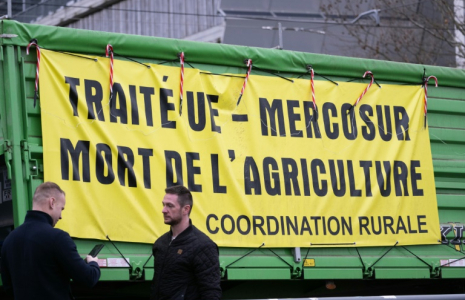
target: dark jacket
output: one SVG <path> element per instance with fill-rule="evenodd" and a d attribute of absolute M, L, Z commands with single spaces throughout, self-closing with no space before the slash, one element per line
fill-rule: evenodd
<path fill-rule="evenodd" d="M 218 247 L 210 238 L 200 231 L 195 226 L 191 225 L 173 240 L 171 231 L 160 237 L 155 243 L 153 248 L 153 252 L 155 260 L 155 272 L 152 284 L 151 300 L 176 300 L 180 299 L 189 300 L 215 300 L 221 298 L 219 258 Z"/>
<path fill-rule="evenodd" d="M 100 270 L 97 262 L 86 263 L 78 254 L 75 243 L 65 231 L 54 228 L 52 218 L 46 213 L 39 211 L 28 211 L 24 223 L 11 232 L 5 240 L 2 248 L 1 261 L 2 280 L 5 288 L 13 288 L 13 293 L 16 300 L 29 299 L 57 300 L 70 299 L 70 278 L 92 288 L 98 281 L 100 276 Z"/>

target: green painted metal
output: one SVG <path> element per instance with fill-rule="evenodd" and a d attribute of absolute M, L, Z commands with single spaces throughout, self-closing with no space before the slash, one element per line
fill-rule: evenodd
<path fill-rule="evenodd" d="M 126 268 L 101 268 L 101 275 L 100 280 L 105 281 L 117 281 L 122 279 L 123 278 L 128 278 L 129 280 L 129 270 Z"/>
<path fill-rule="evenodd" d="M 463 267 L 449 267 L 445 268 L 442 268 L 442 278 L 465 278 L 465 268 Z"/>
<path fill-rule="evenodd" d="M 20 68 L 22 64 L 22 59 L 18 54 L 19 47 L 15 46 L 4 46 L 3 53 L 4 57 L 3 70 L 3 77 L 5 101 L 5 109 L 6 127 L 2 130 L 8 134 L 4 142 L 5 161 L 8 171 L 8 175 L 12 182 L 12 197 L 17 201 L 13 208 L 13 214 L 16 227 L 24 220 L 26 212 L 30 207 L 30 203 L 28 194 L 25 185 L 23 174 L 21 147 L 20 143 L 24 139 L 23 132 L 23 126 L 21 112 L 21 103 L 24 96 L 24 90 L 21 89 L 21 82 L 23 79 L 21 75 Z"/>
<path fill-rule="evenodd" d="M 107 44 L 112 43 L 119 60 L 118 54 L 149 62 L 156 62 L 176 59 L 177 53 L 183 50 L 186 54 L 186 61 L 201 69 L 221 73 L 243 73 L 245 69 L 244 58 L 253 58 L 254 66 L 274 71 L 289 77 L 296 77 L 306 73 L 305 64 L 312 64 L 316 71 L 335 80 L 345 81 L 360 77 L 368 69 L 374 73 L 376 80 L 382 83 L 420 84 L 425 68 L 427 75 L 436 75 L 439 80 L 439 87 L 428 87 L 428 117 L 439 213 L 441 223 L 465 224 L 465 70 L 363 59 L 330 56 L 306 53 L 215 44 L 136 36 L 25 24 L 9 21 L 0 21 L 0 33 L 17 34 L 16 38 L 0 39 L 0 140 L 2 144 L 0 155 L 4 154 L 5 163 L 11 167 L 13 186 L 15 227 L 21 223 L 30 204 L 33 190 L 43 179 L 42 136 L 39 104 L 34 108 L 33 101 L 36 57 L 34 51 L 27 56 L 24 48 L 32 38 L 37 38 L 41 47 L 53 50 L 103 56 Z M 465 250 L 461 244 L 459 252 L 450 245 L 430 245 L 426 246 L 354 248 L 301 248 L 301 261 L 296 262 L 291 248 L 267 249 L 220 248 L 220 263 L 223 279 L 233 281 L 267 279 L 292 281 L 303 279 L 362 279 L 465 278 L 465 267 L 441 267 L 440 260 L 464 258 Z M 99 258 L 121 258 L 120 252 L 131 261 L 131 268 L 102 268 L 102 280 L 116 281 L 141 280 L 151 280 L 153 273 L 153 261 L 150 244 L 116 243 L 106 242 Z M 78 250 L 84 257 L 97 241 L 76 239 Z M 304 258 L 315 259 L 315 267 L 303 267 Z M 455 234 L 452 230 L 446 238 L 453 239 Z M 266 77 L 270 74 L 254 71 Z"/>
<path fill-rule="evenodd" d="M 333 280 L 336 279 L 363 279 L 363 272 L 362 268 L 305 268 L 303 279 L 320 279 L 324 278 Z"/>
<path fill-rule="evenodd" d="M 1 87 L 0 92 L 0 116 L 5 116 L 6 114 L 6 106 L 5 108 L 6 98 L 5 89 Z M 0 48 L 0 82 L 4 82 L 4 78 L 5 74 L 2 70 L 4 70 L 4 60 L 5 62 L 3 48 L 1 45 Z M 3 146 L 5 142 L 5 138 L 6 138 L 4 133 L 3 130 L 0 130 L 0 146 L 0 155 L 4 154 L 5 149 Z M 1 128 L 5 128 L 6 126 L 6 118 L 1 118 L 0 120 L 0 124 Z"/>
<path fill-rule="evenodd" d="M 155 272 L 154 271 L 153 264 L 152 262 L 151 267 L 144 268 L 144 279 L 146 280 L 150 280 L 148 281 L 152 280 L 153 277 Z"/>
<path fill-rule="evenodd" d="M 463 197 L 460 195 L 449 194 L 447 195 L 441 195 L 441 197 L 438 197 L 438 205 L 439 209 L 458 209 L 463 208 Z"/>
<path fill-rule="evenodd" d="M 426 268 L 376 268 L 375 275 L 376 279 L 429 279 L 430 277 L 429 270 Z"/>
<path fill-rule="evenodd" d="M 228 279 L 233 280 L 241 279 L 242 280 L 250 280 L 273 279 L 291 279 L 291 273 L 289 268 L 276 268 L 272 267 L 254 268 L 232 268 L 228 269 L 227 273 Z"/>

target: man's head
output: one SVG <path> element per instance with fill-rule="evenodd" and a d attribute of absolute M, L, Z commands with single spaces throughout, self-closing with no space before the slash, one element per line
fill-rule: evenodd
<path fill-rule="evenodd" d="M 52 217 L 54 227 L 61 218 L 61 214 L 64 209 L 66 203 L 65 196 L 65 192 L 56 184 L 52 182 L 44 182 L 37 187 L 34 194 L 33 199 L 33 210 L 36 210 L 44 212 L 48 214 Z"/>
<path fill-rule="evenodd" d="M 162 202 L 163 204 L 163 208 L 162 212 L 164 216 L 164 223 L 172 226 L 178 224 L 183 220 L 189 219 L 189 216 L 193 206 L 193 200 L 191 192 L 187 188 L 183 186 L 177 185 L 165 189 L 165 195 Z"/>

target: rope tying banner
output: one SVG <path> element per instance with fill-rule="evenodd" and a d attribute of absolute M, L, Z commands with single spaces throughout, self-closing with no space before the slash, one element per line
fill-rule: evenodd
<path fill-rule="evenodd" d="M 250 73 L 252 69 L 252 59 L 247 59 L 246 62 L 247 68 L 248 66 L 248 71 L 247 71 L 245 79 L 241 90 L 239 98 L 237 102 L 237 106 L 238 106 L 241 100 L 243 94 L 245 90 Z"/>
<path fill-rule="evenodd" d="M 424 128 L 426 128 L 427 120 L 427 89 L 428 83 L 430 79 L 434 79 L 435 81 L 435 87 L 438 87 L 438 81 L 436 77 L 434 76 L 428 76 L 430 77 L 426 77 L 424 83 L 425 94 L 424 99 Z"/>
<path fill-rule="evenodd" d="M 366 71 L 363 76 L 364 79 L 368 74 L 371 78 L 371 80 L 367 87 L 366 87 L 362 93 L 355 102 L 353 106 L 354 107 L 358 104 L 367 92 L 372 85 L 374 81 L 374 76 L 372 72 L 370 71 Z"/>
<path fill-rule="evenodd" d="M 316 104 L 314 88 L 314 71 L 315 70 L 311 69 L 311 85 L 312 97 L 313 107 L 316 112 Z"/>
<path fill-rule="evenodd" d="M 318 116 L 317 115 L 317 109 L 315 96 L 314 85 L 314 77 L 315 73 L 312 67 L 311 66 L 307 66 L 308 70 L 309 71 L 311 76 L 310 77 L 311 86 L 312 98 L 314 114 L 314 118 L 311 119 L 314 121 L 316 121 Z"/>
<path fill-rule="evenodd" d="M 106 52 L 105 54 L 107 58 L 110 56 L 110 101 L 111 101 L 113 93 L 113 73 L 114 61 L 114 57 L 113 48 L 111 44 L 108 44 L 106 47 Z"/>
<path fill-rule="evenodd" d="M 34 103 L 34 107 L 36 106 L 36 102 L 38 97 L 38 91 L 39 75 L 40 63 L 40 59 L 41 55 L 40 48 L 37 43 L 38 42 L 36 39 L 32 39 L 28 45 L 27 46 L 26 50 L 26 54 L 29 55 L 29 49 L 31 46 L 35 46 L 36 48 L 37 57 L 36 70 L 35 84 Z"/>
<path fill-rule="evenodd" d="M 184 52 L 181 52 L 179 55 L 181 68 L 180 83 L 180 104 L 179 113 L 181 116 L 182 112 L 183 92 L 184 71 L 184 61 L 185 59 Z"/>

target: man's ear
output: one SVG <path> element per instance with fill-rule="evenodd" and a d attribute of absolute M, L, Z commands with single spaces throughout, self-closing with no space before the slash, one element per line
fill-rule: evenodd
<path fill-rule="evenodd" d="M 48 201 L 48 205 L 50 209 L 53 209 L 56 203 L 56 199 L 54 197 L 50 197 L 47 201 Z"/>
<path fill-rule="evenodd" d="M 191 206 L 189 205 L 185 205 L 183 208 L 183 210 L 187 213 L 185 214 L 189 215 L 191 208 Z"/>

